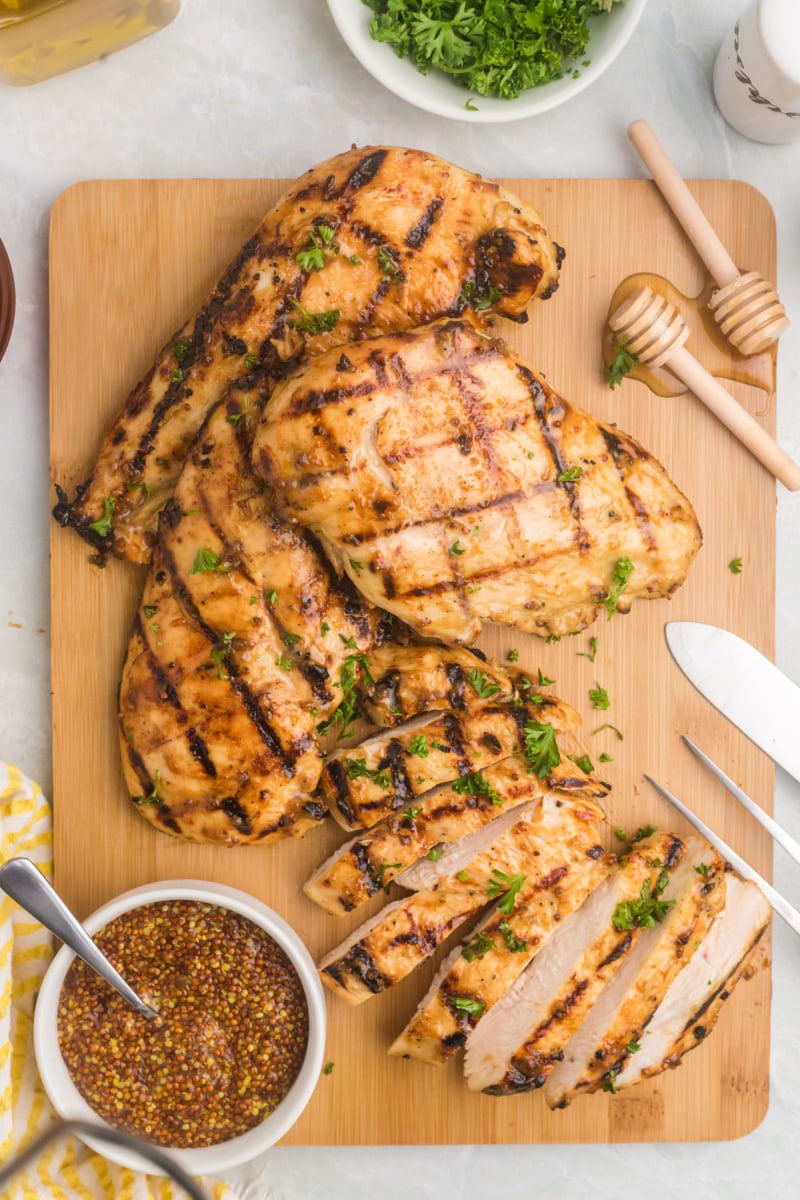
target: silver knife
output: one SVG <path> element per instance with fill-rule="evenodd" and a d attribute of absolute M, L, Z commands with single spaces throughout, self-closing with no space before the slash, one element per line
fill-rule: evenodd
<path fill-rule="evenodd" d="M 796 780 L 800 781 L 800 689 L 772 663 L 741 638 L 715 626 L 692 622 L 670 622 L 665 627 L 666 640 L 673 659 L 696 689 L 729 720 Z"/>

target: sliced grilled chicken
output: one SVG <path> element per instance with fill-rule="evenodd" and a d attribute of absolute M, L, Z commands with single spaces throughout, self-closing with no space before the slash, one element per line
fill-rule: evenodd
<path fill-rule="evenodd" d="M 544 880 L 558 881 L 580 854 L 580 840 L 568 802 L 558 809 L 546 802 L 534 802 L 519 810 L 519 819 L 497 837 L 493 844 L 475 857 L 460 878 L 451 875 L 433 887 L 388 905 L 326 956 L 318 965 L 324 984 L 351 1004 L 358 1004 L 403 979 L 431 955 L 453 930 L 499 892 L 507 890 L 506 879 L 520 875 L 531 889 Z M 594 826 L 583 827 L 583 854 L 594 846 Z"/>
<path fill-rule="evenodd" d="M 690 960 L 725 901 L 725 866 L 714 848 L 697 838 L 688 838 L 682 860 L 670 874 L 663 900 L 676 902 L 651 929 L 645 927 L 612 980 L 607 984 L 566 1048 L 563 1061 L 558 1063 L 543 1085 L 544 1096 L 550 1108 L 564 1107 L 575 1097 L 605 1086 L 612 1091 L 616 1078 L 678 973 Z M 632 927 L 637 920 L 634 914 L 631 920 Z"/>
<path fill-rule="evenodd" d="M 713 1028 L 723 1004 L 747 969 L 753 952 L 771 921 L 770 906 L 757 886 L 729 871 L 726 875 L 726 896 L 724 909 L 717 915 L 701 945 L 671 985 L 647 1026 L 639 1048 L 630 1057 L 614 1081 L 617 1091 L 680 1064 L 684 1054 L 702 1043 Z"/>
<path fill-rule="evenodd" d="M 451 712 L 427 714 L 389 732 L 381 732 L 351 748 L 334 752 L 326 760 L 320 783 L 321 791 L 338 823 L 350 830 L 371 825 L 402 808 L 437 785 L 483 770 L 523 748 L 526 723 L 549 724 L 556 734 L 576 727 L 581 720 L 573 709 L 554 698 L 539 694 L 517 707 L 489 704 L 460 714 Z"/>
<path fill-rule="evenodd" d="M 637 901 L 646 882 L 652 892 L 663 869 L 672 870 L 683 854 L 683 844 L 671 835 L 659 834 L 637 845 L 626 858 L 553 933 L 549 940 L 538 942 L 532 963 L 481 1020 L 467 1044 L 465 1074 L 469 1088 L 499 1095 L 510 1094 L 542 1086 L 556 1062 L 563 1058 L 564 1049 L 609 979 L 617 972 L 642 929 L 617 929 L 612 918 L 619 905 Z M 486 970 L 493 969 L 493 957 L 487 956 Z"/>
<path fill-rule="evenodd" d="M 457 955 L 444 965 L 403 1033 L 394 1041 L 389 1054 L 415 1058 L 430 1064 L 441 1065 L 463 1047 L 485 1016 L 515 982 L 535 956 L 607 875 L 608 867 L 600 846 L 586 846 L 585 831 L 578 831 L 575 856 L 566 857 L 559 867 L 531 885 L 526 882 L 513 909 L 503 903 L 476 929 Z"/>
<path fill-rule="evenodd" d="M 317 534 L 333 562 L 370 601 L 395 614 L 422 635 L 460 644 L 474 641 L 486 620 L 543 635 L 563 635 L 582 629 L 597 616 L 600 605 L 626 612 L 635 598 L 670 595 L 681 584 L 700 545 L 700 531 L 692 508 L 657 462 L 632 439 L 569 405 L 527 364 L 465 319 L 447 319 L 419 329 L 360 342 L 347 353 L 353 369 L 343 376 L 331 351 L 311 360 L 276 388 L 253 443 L 255 468 L 274 486 L 278 509 Z"/>
<path fill-rule="evenodd" d="M 420 714 L 445 709 L 458 713 L 471 711 L 484 705 L 488 699 L 497 704 L 510 701 L 515 691 L 509 672 L 472 651 L 429 644 L 412 643 L 406 646 L 378 649 L 371 657 L 370 666 L 374 681 L 364 694 L 363 703 L 368 716 L 375 725 L 394 727 Z"/>
<path fill-rule="evenodd" d="M 104 441 L 93 472 L 71 503 L 62 491 L 54 514 L 62 524 L 70 525 L 98 548 L 137 562 L 149 561 L 156 535 L 158 512 L 170 497 L 188 449 L 211 405 L 242 382 L 260 378 L 268 389 L 286 370 L 287 364 L 336 345 L 384 331 L 404 329 L 472 305 L 520 320 L 533 296 L 546 297 L 556 289 L 561 252 L 550 240 L 537 213 L 501 187 L 421 151 L 390 147 L 349 150 L 304 173 L 270 212 L 222 276 L 203 309 L 171 337 L 149 372 L 132 393 Z M 343 387 L 348 376 L 347 356 L 337 353 Z"/>
<path fill-rule="evenodd" d="M 445 870 L 444 874 L 456 873 L 497 836 L 497 821 L 501 814 L 512 814 L 516 807 L 549 792 L 560 793 L 558 773 L 564 771 L 569 785 L 562 790 L 575 803 L 579 793 L 571 786 L 573 778 L 562 764 L 545 781 L 538 778 L 523 758 L 511 757 L 470 778 L 457 790 L 449 786 L 437 788 L 342 846 L 316 871 L 303 888 L 310 898 L 336 916 L 352 911 L 403 871 L 403 886 L 414 886 L 411 864 L 435 868 L 446 861 L 458 864 Z M 581 794 L 588 820 L 602 820 L 602 810 L 591 802 L 601 798 L 607 789 L 595 781 L 584 777 Z M 452 842 L 434 864 L 426 855 L 440 852 L 444 843 Z M 471 836 L 479 831 L 487 841 L 477 847 Z"/>
<path fill-rule="evenodd" d="M 122 677 L 119 704 L 123 764 L 128 785 L 141 813 L 163 830 L 193 840 L 238 843 L 301 833 L 325 815 L 324 802 L 312 796 L 323 764 L 314 726 L 342 702 L 341 675 L 360 675 L 362 655 L 383 637 L 382 619 L 338 583 L 311 542 L 271 515 L 267 498 L 248 472 L 245 428 L 247 410 L 232 406 L 213 409 L 184 470 L 173 498 L 164 509 L 156 554 L 145 587 Z"/>

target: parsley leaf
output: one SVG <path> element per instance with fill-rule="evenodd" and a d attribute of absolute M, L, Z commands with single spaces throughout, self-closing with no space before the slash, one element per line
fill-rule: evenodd
<path fill-rule="evenodd" d="M 499 805 L 503 804 L 503 799 L 481 774 L 480 772 L 475 771 L 453 782 L 451 786 L 453 791 L 460 794 L 478 795 L 483 793 L 489 797 L 493 805 Z"/>
<path fill-rule="evenodd" d="M 555 731 L 551 723 L 538 723 L 529 719 L 524 726 L 525 756 L 530 764 L 530 772 L 535 773 L 541 779 L 546 778 L 562 762 L 556 739 Z"/>
<path fill-rule="evenodd" d="M 600 601 L 606 609 L 610 620 L 617 610 L 617 603 L 620 596 L 626 589 L 631 576 L 635 568 L 629 557 L 623 557 L 617 561 L 614 568 L 611 582 L 606 599 Z"/>
<path fill-rule="evenodd" d="M 344 762 L 345 769 L 347 776 L 350 780 L 360 777 L 364 777 L 374 782 L 380 787 L 386 789 L 391 788 L 392 782 L 389 773 L 385 770 L 371 769 L 367 767 L 366 758 L 352 759 L 347 758 Z"/>
<path fill-rule="evenodd" d="M 470 997 L 464 997 L 452 995 L 448 997 L 448 1002 L 453 1009 L 457 1012 L 464 1012 L 471 1016 L 478 1018 L 483 1014 L 486 1006 L 484 1002 Z"/>
<path fill-rule="evenodd" d="M 594 767 L 592 762 L 588 754 L 578 757 L 572 754 L 568 756 L 584 774 L 589 775 L 593 773 Z"/>
<path fill-rule="evenodd" d="M 101 537 L 108 537 L 111 531 L 111 521 L 115 506 L 115 500 L 111 497 L 103 497 L 103 516 L 96 521 L 90 524 L 89 528 L 95 532 Z"/>
<path fill-rule="evenodd" d="M 615 928 L 620 931 L 641 927 L 653 928 L 658 923 L 662 922 L 671 908 L 676 904 L 675 900 L 665 901 L 659 898 L 668 879 L 665 872 L 662 872 L 655 887 L 651 887 L 651 880 L 645 880 L 638 899 L 619 903 L 614 910 L 612 921 Z M 661 875 L 666 876 L 661 887 Z"/>
<path fill-rule="evenodd" d="M 579 480 L 583 473 L 583 468 L 579 466 L 574 466 L 566 470 L 558 473 L 556 478 L 558 483 L 573 483 Z"/>
<path fill-rule="evenodd" d="M 624 736 L 616 726 L 606 722 L 592 732 L 592 736 L 606 729 L 612 730 L 617 736 L 618 740 L 624 740 Z"/>
<path fill-rule="evenodd" d="M 513 663 L 517 662 L 519 658 L 519 652 L 516 648 L 509 651 L 506 657 L 507 661 Z"/>
<path fill-rule="evenodd" d="M 450 545 L 449 550 L 449 554 L 456 556 L 460 556 L 464 554 L 465 550 L 461 545 L 459 540 L 456 540 Z"/>
<path fill-rule="evenodd" d="M 610 706 L 610 701 L 607 691 L 598 684 L 595 689 L 589 689 L 589 696 L 592 706 L 596 710 L 607 710 Z"/>
<path fill-rule="evenodd" d="M 161 803 L 160 792 L 160 788 L 161 780 L 160 771 L 156 770 L 154 783 L 150 793 L 146 795 L 132 797 L 133 803 L 142 806 L 156 805 Z"/>
<path fill-rule="evenodd" d="M 462 955 L 469 963 L 475 959 L 483 956 L 492 950 L 495 946 L 495 941 L 488 935 L 484 932 L 480 930 L 462 950 Z"/>
<path fill-rule="evenodd" d="M 607 368 L 607 380 L 609 388 L 613 390 L 616 386 L 620 385 L 622 381 L 639 362 L 639 358 L 626 349 L 628 338 L 624 338 L 616 345 L 614 358 Z"/>
<path fill-rule="evenodd" d="M 329 1075 L 333 1072 L 335 1064 L 333 1061 L 327 1063 L 323 1069 L 323 1075 Z"/>
<path fill-rule="evenodd" d="M 468 674 L 468 680 L 480 698 L 487 698 L 498 693 L 501 689 L 499 685 L 490 680 L 485 672 L 480 672 L 475 668 Z"/>
<path fill-rule="evenodd" d="M 592 663 L 594 663 L 596 658 L 598 647 L 598 638 L 593 636 L 589 640 L 590 652 L 576 652 L 576 656 L 581 657 L 586 657 Z"/>
<path fill-rule="evenodd" d="M 426 858 L 432 861 L 438 861 L 444 853 L 445 845 L 438 845 L 431 848 L 428 852 Z"/>
<path fill-rule="evenodd" d="M 499 922 L 498 929 L 501 933 L 504 939 L 507 949 L 512 953 L 519 953 L 527 950 L 527 943 L 523 940 L 516 937 L 513 932 L 510 926 L 507 922 Z"/>
<path fill-rule="evenodd" d="M 507 916 L 511 914 L 517 896 L 526 878 L 523 874 L 519 874 L 511 876 L 497 869 L 493 869 L 492 874 L 493 878 L 489 881 L 487 895 L 490 899 L 504 892 L 503 898 L 498 905 L 498 911 Z"/>
<path fill-rule="evenodd" d="M 729 562 L 728 567 L 732 574 L 737 575 L 742 573 L 743 566 L 741 556 L 733 559 Z"/>
<path fill-rule="evenodd" d="M 336 309 L 317 313 L 311 313 L 291 295 L 288 300 L 293 304 L 300 314 L 300 320 L 287 323 L 298 330 L 314 335 L 332 330 L 338 322 L 340 317 L 340 310 Z"/>
<path fill-rule="evenodd" d="M 191 575 L 216 571 L 219 567 L 221 556 L 215 551 L 205 548 L 200 548 L 197 552 L 191 569 L 189 573 Z"/>
<path fill-rule="evenodd" d="M 429 756 L 429 747 L 425 733 L 418 735 L 412 739 L 407 748 L 407 753 L 421 758 L 425 758 Z"/>

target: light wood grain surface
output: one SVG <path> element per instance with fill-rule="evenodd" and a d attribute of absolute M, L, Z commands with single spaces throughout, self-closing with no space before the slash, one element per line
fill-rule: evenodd
<path fill-rule="evenodd" d="M 603 750 L 615 758 L 604 771 L 614 788 L 607 805 L 609 828 L 653 822 L 681 831 L 684 827 L 641 779 L 645 770 L 672 788 L 769 878 L 771 842 L 682 748 L 678 735 L 686 732 L 771 812 L 773 783 L 772 764 L 695 693 L 670 660 L 662 633 L 667 619 L 692 619 L 725 626 L 773 657 L 775 483 L 745 450 L 691 395 L 658 395 L 633 378 L 611 393 L 604 383 L 601 347 L 605 319 L 617 285 L 634 273 L 656 273 L 686 296 L 700 295 L 708 282 L 703 268 L 652 183 L 644 181 L 506 180 L 541 211 L 553 236 L 568 249 L 560 289 L 549 302 L 535 304 L 528 327 L 504 325 L 502 332 L 569 400 L 631 433 L 659 458 L 696 506 L 705 542 L 687 582 L 672 601 L 638 602 L 632 612 L 553 645 L 505 630 L 488 630 L 479 644 L 498 657 L 518 646 L 522 667 L 541 668 L 558 682 L 554 690 L 584 713 L 585 740 L 595 762 Z M 618 1096 L 583 1097 L 565 1112 L 550 1113 L 538 1094 L 500 1100 L 468 1093 L 457 1061 L 442 1070 L 386 1057 L 386 1048 L 411 1014 L 435 970 L 431 962 L 394 990 L 355 1010 L 330 998 L 328 1059 L 336 1063 L 286 1142 L 301 1145 L 708 1140 L 742 1136 L 761 1122 L 768 1105 L 770 974 L 764 967 L 731 998 L 713 1035 L 680 1069 Z M 160 347 L 205 295 L 282 187 L 282 181 L 91 181 L 72 188 L 55 203 L 51 229 L 51 448 L 53 480 L 72 493 L 89 472 L 105 428 Z M 114 561 L 103 571 L 89 564 L 86 544 L 52 526 L 52 604 L 55 852 L 56 884 L 81 917 L 118 892 L 152 880 L 194 877 L 236 885 L 262 898 L 292 923 L 317 957 L 340 941 L 365 913 L 338 920 L 314 908 L 299 886 L 342 837 L 331 823 L 297 844 L 233 849 L 187 845 L 152 830 L 128 803 L 119 765 L 116 730 L 116 689 L 144 570 Z M 774 221 L 766 199 L 743 183 L 701 182 L 691 187 L 740 268 L 776 278 Z M 744 374 L 706 315 L 689 312 L 693 352 L 718 375 Z M 732 383 L 737 398 L 774 434 L 775 404 L 768 388 Z M 598 682 L 610 692 L 610 711 L 593 713 L 587 693 Z M 770 384 L 773 362 L 766 356 L 748 363 L 750 373 Z M 600 642 L 595 664 L 578 656 L 594 633 Z M 607 718 L 625 734 L 592 733 Z M 742 556 L 743 573 L 734 577 L 726 564 Z"/>

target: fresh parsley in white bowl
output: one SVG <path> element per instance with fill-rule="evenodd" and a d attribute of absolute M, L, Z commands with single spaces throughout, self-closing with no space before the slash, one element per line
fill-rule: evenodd
<path fill-rule="evenodd" d="M 648 0 L 525 0 L 354 0 L 328 0 L 329 10 L 342 37 L 359 62 L 384 86 L 407 102 L 437 115 L 459 120 L 486 123 L 515 120 L 543 113 L 572 98 L 595 80 L 612 63 L 632 35 Z"/>

